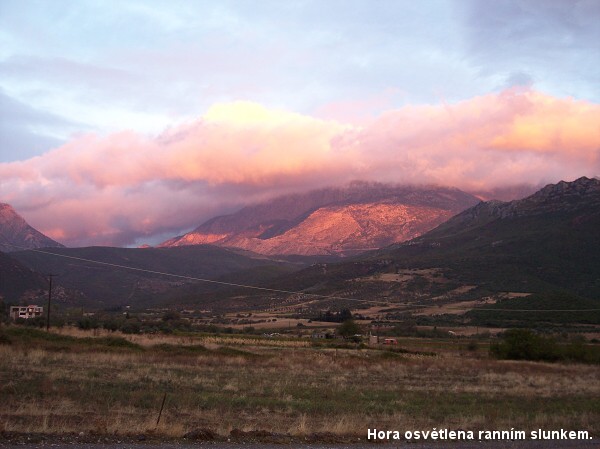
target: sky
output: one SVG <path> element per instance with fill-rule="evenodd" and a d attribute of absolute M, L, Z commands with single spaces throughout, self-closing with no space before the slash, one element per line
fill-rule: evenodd
<path fill-rule="evenodd" d="M 103 245 L 129 246 L 156 243 L 193 228 L 209 218 L 281 194 L 343 184 L 355 180 L 452 186 L 475 192 L 522 184 L 535 185 L 600 175 L 600 15 L 600 0 L 425 0 L 420 2 L 399 0 L 261 0 L 163 1 L 141 0 L 0 0 L 0 202 L 9 203 L 34 227 L 68 246 Z"/>

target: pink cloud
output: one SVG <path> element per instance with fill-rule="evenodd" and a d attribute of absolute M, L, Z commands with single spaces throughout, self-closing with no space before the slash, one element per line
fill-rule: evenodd
<path fill-rule="evenodd" d="M 110 244 L 124 245 L 159 234 L 168 235 L 194 226 L 213 215 L 229 211 L 245 203 L 291 191 L 303 190 L 360 179 L 407 183 L 435 183 L 467 189 L 490 189 L 515 184 L 534 184 L 600 174 L 600 105 L 568 98 L 555 98 L 536 91 L 514 89 L 453 104 L 409 106 L 387 112 L 363 125 L 347 124 L 266 108 L 256 104 L 242 102 L 216 105 L 198 120 L 171 128 L 154 138 L 127 131 L 107 136 L 84 135 L 41 156 L 18 162 L 0 164 L 0 188 L 2 201 L 11 203 L 36 227 L 68 245 Z"/>
<path fill-rule="evenodd" d="M 361 154 L 372 156 L 367 160 L 370 171 L 387 180 L 414 182 L 430 182 L 451 185 L 466 189 L 491 188 L 509 184 L 550 182 L 562 178 L 571 178 L 583 175 L 597 175 L 600 171 L 600 106 L 583 101 L 555 98 L 530 90 L 510 90 L 497 94 L 479 97 L 453 105 L 425 106 L 412 106 L 386 113 L 355 137 L 350 145 L 360 148 Z"/>

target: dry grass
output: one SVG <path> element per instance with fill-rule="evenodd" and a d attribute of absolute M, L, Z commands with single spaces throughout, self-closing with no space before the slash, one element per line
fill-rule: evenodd
<path fill-rule="evenodd" d="M 179 336 L 160 334 L 124 334 L 118 331 L 110 331 L 103 329 L 96 329 L 92 331 L 84 330 L 73 327 L 63 327 L 52 331 L 60 335 L 78 338 L 92 337 L 119 337 L 136 344 L 146 347 L 162 344 L 167 344 L 185 346 L 204 344 L 251 346 L 257 345 L 262 346 L 287 347 L 309 347 L 311 342 L 288 338 L 280 338 L 267 339 L 260 337 L 252 337 L 254 336 L 241 337 L 222 335 L 207 335 Z"/>
<path fill-rule="evenodd" d="M 18 342 L 0 347 L 0 431 L 65 433 L 86 431 L 113 434 L 136 434 L 154 430 L 163 393 L 167 393 L 166 407 L 156 432 L 171 436 L 179 436 L 194 428 L 207 428 L 227 436 L 231 430 L 264 430 L 301 436 L 317 432 L 364 436 L 368 428 L 411 429 L 424 428 L 500 429 L 559 428 L 586 429 L 598 434 L 600 430 L 600 368 L 593 366 L 548 364 L 525 362 L 506 362 L 462 356 L 452 352 L 440 357 L 409 356 L 375 350 L 351 350 L 267 345 L 277 341 L 214 337 L 202 339 L 208 349 L 198 353 L 173 350 L 182 342 L 177 336 L 151 339 L 136 341 L 146 346 L 145 350 L 75 350 L 68 345 L 52 349 L 36 349 Z M 157 342 L 171 344 L 171 350 L 150 347 Z"/>
<path fill-rule="evenodd" d="M 492 299 L 483 301 L 479 300 L 464 301 L 433 305 L 431 307 L 427 307 L 415 311 L 415 315 L 424 315 L 428 316 L 444 314 L 455 315 L 461 315 L 474 308 L 480 306 L 487 304 L 496 304 L 495 300 Z M 454 291 L 461 291 L 465 289 L 461 287 Z"/>

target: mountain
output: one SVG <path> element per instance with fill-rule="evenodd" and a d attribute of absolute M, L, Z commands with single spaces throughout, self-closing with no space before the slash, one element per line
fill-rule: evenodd
<path fill-rule="evenodd" d="M 149 306 L 160 300 L 168 299 L 182 292 L 194 291 L 199 292 L 210 290 L 220 285 L 195 281 L 188 277 L 236 282 L 253 280 L 257 283 L 262 283 L 284 273 L 299 269 L 306 265 L 281 261 L 274 261 L 263 256 L 206 245 L 169 248 L 118 248 L 108 247 L 62 248 L 47 249 L 42 252 L 34 251 L 23 251 L 10 254 L 18 261 L 36 272 L 56 274 L 55 283 L 72 294 L 64 301 L 96 308 L 129 305 Z M 160 273 L 170 273 L 178 276 L 168 276 Z M 132 267 L 133 270 L 116 266 Z"/>
<path fill-rule="evenodd" d="M 440 304 L 456 301 L 473 301 L 485 298 L 517 298 L 534 292 L 545 296 L 559 292 L 561 298 L 575 297 L 599 301 L 600 291 L 600 180 L 581 178 L 574 181 L 548 185 L 529 197 L 509 202 L 493 201 L 481 203 L 464 211 L 432 230 L 414 239 L 337 263 L 317 264 L 272 283 L 274 288 L 401 304 L 405 311 L 413 304 Z M 361 303 L 338 301 L 327 303 L 335 307 L 354 306 Z M 320 301 L 319 307 L 327 304 Z"/>
<path fill-rule="evenodd" d="M 49 247 L 64 247 L 61 244 L 49 238 L 32 227 L 9 205 L 4 203 L 0 203 L 0 251 L 9 252 L 18 251 L 24 249 L 31 249 Z"/>
<path fill-rule="evenodd" d="M 484 304 L 483 311 L 476 308 L 466 315 L 472 325 L 513 326 L 556 326 L 600 324 L 600 240 L 597 233 L 600 228 L 600 180 L 583 177 L 572 182 L 561 182 L 549 185 L 523 200 L 508 202 L 493 201 L 481 204 L 460 214 L 421 238 L 381 256 L 392 256 L 397 263 L 402 258 L 410 259 L 413 266 L 442 266 L 449 277 L 457 284 L 474 286 L 463 299 L 497 298 L 496 304 Z M 531 313 L 512 312 L 511 309 L 536 310 Z M 533 295 L 523 297 L 527 292 Z"/>
<path fill-rule="evenodd" d="M 598 231 L 600 227 L 600 180 L 583 177 L 572 182 L 561 182 L 547 186 L 527 198 L 509 202 L 492 201 L 479 204 L 459 214 L 425 235 L 382 253 L 378 257 L 391 257 L 395 260 L 408 259 L 413 263 L 434 265 L 440 263 L 461 273 L 462 278 L 517 291 L 537 291 L 549 288 L 564 288 L 588 297 L 600 297 L 600 242 Z"/>
<path fill-rule="evenodd" d="M 320 189 L 306 193 L 282 196 L 266 202 L 244 208 L 234 214 L 216 217 L 204 223 L 191 232 L 162 243 L 161 248 L 211 243 L 218 246 L 239 248 L 263 254 L 335 255 L 346 256 L 382 247 L 411 239 L 433 228 L 457 213 L 479 202 L 476 197 L 456 189 L 433 186 L 401 186 L 361 182 L 354 182 L 345 187 Z"/>
<path fill-rule="evenodd" d="M 192 304 L 217 310 L 247 310 L 297 304 L 316 312 L 329 308 L 369 306 L 356 299 L 388 303 L 390 312 L 401 318 L 405 313 L 420 310 L 422 304 L 433 304 L 437 307 L 446 303 L 505 297 L 517 304 L 522 296 L 536 292 L 530 302 L 539 300 L 557 310 L 563 301 L 575 302 L 585 309 L 600 297 L 600 180 L 581 178 L 575 181 L 551 184 L 526 198 L 509 202 L 491 201 L 476 204 L 417 238 L 336 262 L 328 258 L 279 257 L 275 260 L 260 255 L 208 245 L 137 249 L 129 248 L 59 248 L 48 250 L 60 256 L 27 251 L 10 254 L 24 265 L 41 273 L 59 274 L 55 282 L 82 293 L 91 306 L 98 308 L 129 304 L 143 306 L 171 306 L 175 304 Z M 243 233 L 251 215 L 257 223 L 277 216 L 277 200 L 288 205 L 286 212 L 288 228 L 285 232 L 273 225 L 269 232 L 279 235 L 298 230 L 307 218 L 321 210 L 330 211 L 336 208 L 350 211 L 355 204 L 371 204 L 366 201 L 344 204 L 344 190 L 321 190 L 315 197 L 301 195 L 286 197 L 246 209 L 249 213 L 216 218 L 204 225 L 217 233 L 238 227 Z M 325 300 L 304 295 L 260 291 L 167 277 L 155 272 L 162 272 L 289 291 L 333 295 L 337 297 Z M 444 197 L 442 189 L 431 188 L 428 195 L 441 210 L 444 201 L 455 201 L 452 195 Z M 150 270 L 154 272 L 133 271 L 89 262 L 80 259 L 88 259 Z M 425 194 L 422 189 L 413 188 L 413 195 L 404 195 L 404 203 L 421 201 Z M 295 221 L 290 218 L 312 202 L 314 210 Z M 336 203 L 318 207 L 313 204 L 333 197 Z M 401 189 L 396 187 L 378 186 L 384 190 Z M 461 195 L 458 191 L 447 189 L 450 194 Z M 527 302 L 527 309 L 538 307 Z"/>

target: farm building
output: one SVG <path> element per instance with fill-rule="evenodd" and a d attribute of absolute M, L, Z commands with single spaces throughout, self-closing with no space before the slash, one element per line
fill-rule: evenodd
<path fill-rule="evenodd" d="M 14 320 L 21 318 L 28 319 L 42 316 L 43 312 L 43 307 L 32 305 L 27 306 L 11 306 L 10 311 L 10 317 Z"/>

